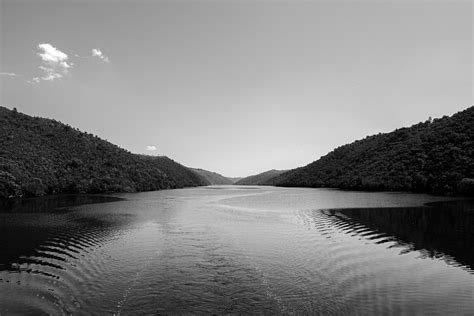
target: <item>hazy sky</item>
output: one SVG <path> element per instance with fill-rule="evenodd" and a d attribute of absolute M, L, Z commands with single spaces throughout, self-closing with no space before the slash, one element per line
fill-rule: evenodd
<path fill-rule="evenodd" d="M 434 117 L 452 114 L 473 104 L 473 48 L 473 6 L 471 1 L 304 1 L 82 1 L 0 0 L 0 54 L 0 104 L 31 115 L 53 118 L 99 136 L 133 152 L 166 155 L 187 166 L 203 168 L 231 176 L 245 176 L 271 169 L 288 169 L 308 164 L 336 147 L 377 132 L 385 132 Z"/>

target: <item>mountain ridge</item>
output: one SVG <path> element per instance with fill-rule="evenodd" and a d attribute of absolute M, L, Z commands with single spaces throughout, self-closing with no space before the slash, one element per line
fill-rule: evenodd
<path fill-rule="evenodd" d="M 201 177 L 205 179 L 212 185 L 230 185 L 236 182 L 229 178 L 215 172 L 210 171 L 199 168 L 190 168 L 192 171 L 196 173 Z"/>
<path fill-rule="evenodd" d="M 0 106 L 0 197 L 38 196 L 47 194 L 70 193 L 134 192 L 208 185 L 208 181 L 166 156 L 149 156 L 132 153 L 98 137 L 52 119 L 29 116 Z"/>
<path fill-rule="evenodd" d="M 235 185 L 263 185 L 271 179 L 281 174 L 282 173 L 286 172 L 286 170 L 282 170 L 270 169 L 272 170 L 265 171 L 261 173 L 253 175 L 243 178 L 236 182 L 235 181 Z"/>
<path fill-rule="evenodd" d="M 407 127 L 400 128 L 388 133 L 381 133 L 338 147 L 326 155 L 307 165 L 286 172 L 265 182 L 265 185 L 309 187 L 324 187 L 359 190 L 392 191 L 407 191 L 433 193 L 474 195 L 474 107 L 472 106 L 453 115 L 423 122 Z"/>

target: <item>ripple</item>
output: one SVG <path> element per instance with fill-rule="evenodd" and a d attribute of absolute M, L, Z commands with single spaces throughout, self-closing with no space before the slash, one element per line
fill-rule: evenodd
<path fill-rule="evenodd" d="M 8 310 L 17 311 L 13 306 L 20 309 L 30 306 L 31 310 L 36 310 L 51 314 L 63 313 L 68 314 L 85 305 L 81 298 L 84 287 L 84 283 L 101 275 L 106 267 L 102 255 L 93 255 L 102 247 L 113 240 L 130 218 L 121 216 L 113 217 L 92 214 L 72 212 L 62 212 L 55 214 L 38 213 L 30 216 L 37 217 L 39 224 L 44 233 L 38 236 L 43 239 L 34 240 L 30 248 L 24 247 L 29 253 L 23 254 L 10 258 L 6 268 L 0 272 L 0 278 L 3 284 L 12 284 L 16 286 L 15 291 L 21 298 L 21 304 L 14 304 L 19 300 L 8 298 L 11 306 Z M 25 222 L 21 221 L 16 223 L 16 227 L 25 227 Z M 7 295 L 3 286 L 0 290 L 0 296 Z M 10 234 L 9 237 L 19 241 L 21 237 Z M 0 313 L 6 310 L 2 305 Z M 25 228 L 30 229 L 30 221 Z M 18 229 L 18 233 L 23 233 L 23 229 Z"/>
<path fill-rule="evenodd" d="M 412 251 L 418 251 L 430 257 L 443 259 L 446 263 L 462 267 L 474 274 L 474 247 L 473 249 L 474 235 L 470 232 L 474 224 L 474 213 L 471 208 L 460 210 L 446 209 L 446 202 L 439 204 L 431 203 L 429 207 L 405 208 L 361 209 L 343 209 L 325 213 L 333 219 L 335 227 L 346 233 L 351 233 L 379 244 L 391 244 L 387 247 L 399 247 L 403 248 L 402 254 Z M 464 220 L 452 221 L 452 217 L 464 217 Z M 444 251 L 435 250 L 434 246 L 443 250 Z M 458 225 L 455 227 L 447 227 L 447 225 Z M 458 240 L 463 240 L 462 244 Z"/>
<path fill-rule="evenodd" d="M 474 309 L 471 298 L 474 293 L 471 254 L 472 210 L 466 208 L 465 213 L 447 209 L 435 212 L 436 206 L 417 208 L 353 209 L 310 209 L 300 210 L 271 207 L 281 202 L 285 205 L 314 191 L 302 190 L 288 202 L 281 195 L 264 207 L 263 199 L 271 199 L 275 195 L 264 188 L 240 205 L 233 205 L 243 200 L 244 191 L 190 189 L 181 191 L 154 192 L 132 195 L 134 200 L 86 206 L 54 213 L 38 213 L 0 214 L 0 234 L 15 242 L 16 248 L 2 244 L 7 253 L 2 258 L 0 274 L 0 313 L 39 314 L 238 314 L 393 314 L 446 313 L 471 314 Z M 200 197 L 199 192 L 207 192 L 205 197 Z M 458 244 L 448 245 L 457 239 Z M 238 199 L 228 198 L 238 194 Z M 331 191 L 331 197 L 339 193 Z"/>

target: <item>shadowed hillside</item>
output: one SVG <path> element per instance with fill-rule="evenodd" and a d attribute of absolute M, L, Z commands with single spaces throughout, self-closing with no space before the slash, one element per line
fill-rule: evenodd
<path fill-rule="evenodd" d="M 210 184 L 187 168 L 164 156 L 157 157 L 133 154 L 119 147 L 90 134 L 82 132 L 58 121 L 30 116 L 0 106 L 0 197 L 37 196 L 46 194 L 69 193 L 130 192 L 155 190 L 204 185 Z"/>
<path fill-rule="evenodd" d="M 271 179 L 285 172 L 287 170 L 277 170 L 273 169 L 256 175 L 254 175 L 247 177 L 241 179 L 234 184 L 238 185 L 263 185 Z"/>
<path fill-rule="evenodd" d="M 240 180 L 244 178 L 242 177 L 229 177 L 229 178 L 232 182 L 234 184 Z"/>
<path fill-rule="evenodd" d="M 291 170 L 270 180 L 265 183 L 280 186 L 317 187 L 326 187 L 361 190 L 400 190 L 448 194 L 457 193 L 473 195 L 474 185 L 474 107 L 471 107 L 450 117 L 445 117 L 420 123 L 407 128 L 400 128 L 390 133 L 374 135 L 340 147 L 307 166 Z"/>
<path fill-rule="evenodd" d="M 201 177 L 205 179 L 212 185 L 229 185 L 234 183 L 234 181 L 230 178 L 228 178 L 217 173 L 201 169 L 195 168 L 189 168 Z"/>

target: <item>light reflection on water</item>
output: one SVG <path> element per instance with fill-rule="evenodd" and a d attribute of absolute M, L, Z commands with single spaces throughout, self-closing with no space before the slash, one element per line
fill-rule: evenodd
<path fill-rule="evenodd" d="M 0 314 L 19 313 L 82 314 L 239 313 L 319 313 L 356 314 L 405 313 L 474 314 L 473 203 L 464 201 L 422 205 L 440 199 L 426 195 L 348 192 L 333 190 L 230 187 L 215 187 L 117 195 L 125 200 L 114 198 L 49 198 L 14 207 L 3 207 L 0 216 Z M 103 203 L 72 206 L 92 202 Z"/>

